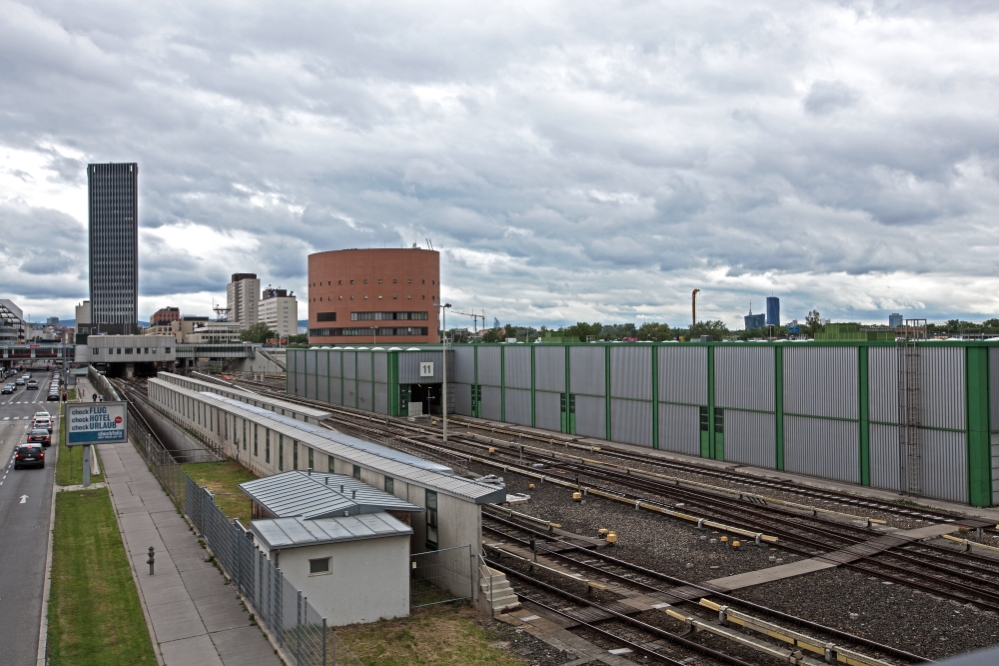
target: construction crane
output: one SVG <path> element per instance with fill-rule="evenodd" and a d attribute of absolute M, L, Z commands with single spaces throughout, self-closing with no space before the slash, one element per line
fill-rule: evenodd
<path fill-rule="evenodd" d="M 696 316 L 696 301 L 697 295 L 700 289 L 695 288 L 692 292 L 692 326 L 696 326 L 697 321 Z"/>
<path fill-rule="evenodd" d="M 475 334 L 477 335 L 477 322 L 480 318 L 483 322 L 483 328 L 485 331 L 485 315 L 483 309 L 482 314 L 468 313 L 460 312 L 452 310 L 452 313 L 462 315 L 469 316 L 473 318 L 473 329 Z"/>

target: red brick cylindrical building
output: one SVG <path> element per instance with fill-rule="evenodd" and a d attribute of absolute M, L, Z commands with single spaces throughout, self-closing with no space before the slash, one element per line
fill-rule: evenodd
<path fill-rule="evenodd" d="M 308 255 L 309 343 L 314 344 L 380 343 L 384 345 L 439 342 L 439 335 L 440 257 L 437 251 L 416 248 L 354 249 L 322 252 Z"/>

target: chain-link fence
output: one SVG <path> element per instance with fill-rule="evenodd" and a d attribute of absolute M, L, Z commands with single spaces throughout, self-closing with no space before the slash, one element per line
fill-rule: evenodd
<path fill-rule="evenodd" d="M 185 497 L 184 510 L 206 542 L 222 568 L 252 607 L 259 620 L 296 666 L 325 666 L 329 664 L 345 664 L 349 666 L 361 666 L 361 662 L 340 642 L 323 617 L 313 608 L 304 595 L 285 579 L 280 569 L 276 567 L 253 542 L 248 531 L 236 520 L 230 521 L 214 503 L 214 496 L 207 489 L 198 487 L 195 481 L 185 474 Z"/>
<path fill-rule="evenodd" d="M 410 607 L 426 606 L 472 598 L 474 561 L 469 545 L 421 553 L 411 555 L 410 584 Z"/>

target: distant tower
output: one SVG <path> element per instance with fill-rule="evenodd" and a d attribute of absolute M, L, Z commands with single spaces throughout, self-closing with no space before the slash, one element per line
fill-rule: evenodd
<path fill-rule="evenodd" d="M 893 313 L 889 315 L 889 327 L 894 328 L 900 328 L 903 324 L 903 316 L 898 313 Z"/>
<path fill-rule="evenodd" d="M 779 327 L 780 325 L 780 305 L 778 297 L 771 296 L 766 298 L 766 318 L 765 325 Z"/>
<path fill-rule="evenodd" d="M 89 269 L 91 316 L 90 333 L 135 334 L 137 327 L 137 278 L 138 274 L 137 217 L 137 184 L 138 166 L 134 163 L 88 164 L 89 244 Z"/>
<path fill-rule="evenodd" d="M 259 322 L 260 281 L 254 273 L 237 273 L 232 275 L 231 281 L 227 286 L 227 299 L 228 321 L 239 323 L 241 329 L 246 329 Z"/>
<path fill-rule="evenodd" d="M 749 314 L 744 317 L 744 322 L 745 330 L 749 331 L 751 330 L 762 329 L 765 325 L 765 314 L 752 314 L 751 302 L 750 305 Z"/>

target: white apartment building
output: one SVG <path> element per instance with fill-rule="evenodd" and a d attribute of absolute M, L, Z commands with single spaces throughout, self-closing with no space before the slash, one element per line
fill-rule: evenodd
<path fill-rule="evenodd" d="M 238 323 L 241 329 L 246 329 L 260 321 L 258 311 L 260 288 L 260 281 L 254 273 L 237 273 L 232 275 L 231 281 L 227 286 L 227 295 L 228 321 Z"/>
<path fill-rule="evenodd" d="M 239 337 L 242 327 L 236 322 L 204 321 L 195 326 L 192 332 L 183 336 L 183 342 L 192 344 L 211 343 L 240 343 Z"/>
<path fill-rule="evenodd" d="M 298 313 L 297 300 L 292 291 L 289 295 L 288 290 L 268 288 L 263 291 L 263 297 L 259 303 L 259 321 L 264 323 L 281 338 L 289 337 L 298 333 Z"/>

